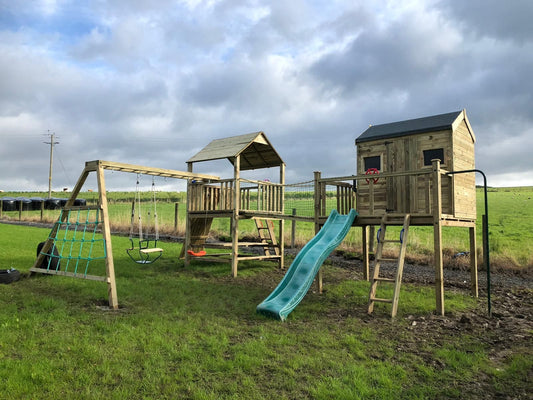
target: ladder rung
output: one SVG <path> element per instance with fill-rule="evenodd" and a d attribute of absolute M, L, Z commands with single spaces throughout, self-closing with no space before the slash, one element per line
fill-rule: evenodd
<path fill-rule="evenodd" d="M 376 262 L 377 261 L 395 262 L 399 260 L 396 258 L 376 258 Z"/>
<path fill-rule="evenodd" d="M 376 302 L 388 303 L 392 303 L 393 301 L 392 299 L 376 298 L 372 298 L 369 300 Z"/>
<path fill-rule="evenodd" d="M 389 278 L 384 278 L 378 277 L 373 279 L 375 280 L 373 281 L 388 282 L 395 283 L 395 279 Z"/>

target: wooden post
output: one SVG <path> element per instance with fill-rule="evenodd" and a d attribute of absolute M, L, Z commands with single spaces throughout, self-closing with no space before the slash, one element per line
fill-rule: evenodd
<path fill-rule="evenodd" d="M 314 174 L 314 210 L 315 232 L 315 236 L 320 229 L 320 220 L 319 220 L 321 212 L 322 185 L 320 181 L 321 175 L 321 171 L 315 171 Z M 323 287 L 323 278 L 322 269 L 319 269 L 317 276 L 317 289 L 318 293 L 322 293 Z M 325 204 L 325 198 L 324 201 Z"/>
<path fill-rule="evenodd" d="M 373 225 L 372 224 L 369 228 L 369 255 L 372 254 L 374 254 L 375 250 L 375 243 L 376 235 L 375 226 Z"/>
<path fill-rule="evenodd" d="M 105 241 L 106 255 L 106 272 L 108 287 L 108 297 L 109 307 L 113 309 L 118 309 L 118 299 L 116 285 L 113 256 L 110 225 L 106 189 L 105 185 L 104 170 L 100 165 L 97 170 L 97 179 L 99 194 L 99 201 L 102 214 L 103 223 L 102 226 L 102 233 Z M 67 202 L 68 207 L 73 203 L 74 199 L 72 198 Z"/>
<path fill-rule="evenodd" d="M 435 279 L 436 311 L 439 315 L 444 315 L 444 290 L 443 267 L 442 244 L 442 224 L 441 220 L 442 208 L 441 179 L 440 162 L 439 158 L 432 160 L 433 170 L 433 207 L 434 239 L 434 257 Z"/>
<path fill-rule="evenodd" d="M 174 219 L 174 231 L 177 232 L 178 230 L 178 222 L 179 206 L 179 202 L 176 202 L 175 205 L 174 214 L 175 212 Z"/>
<path fill-rule="evenodd" d="M 232 257 L 231 268 L 233 277 L 237 277 L 238 269 L 238 258 L 239 254 L 238 247 L 238 242 L 239 228 L 238 223 L 239 219 L 240 199 L 240 154 L 234 159 L 234 200 L 231 224 L 232 248 Z"/>
<path fill-rule="evenodd" d="M 477 257 L 476 240 L 476 227 L 475 225 L 469 228 L 470 240 L 470 259 L 471 281 L 471 292 L 472 296 L 477 297 L 479 296 L 478 287 L 478 276 L 477 265 L 478 261 Z"/>
<path fill-rule="evenodd" d="M 279 229 L 280 241 L 279 239 L 280 253 L 279 266 L 282 270 L 284 267 L 284 257 L 285 235 L 284 231 L 285 227 L 285 221 L 282 217 L 279 221 Z M 283 162 L 280 166 L 280 182 L 281 186 L 278 198 L 280 202 L 279 206 L 279 210 L 283 216 L 284 213 L 284 208 L 285 204 L 284 200 L 285 190 L 284 186 L 285 184 L 285 165 Z"/>
<path fill-rule="evenodd" d="M 191 179 L 187 179 L 186 208 L 186 219 L 185 238 L 183 246 L 181 253 L 184 259 L 184 266 L 186 267 L 190 264 L 191 256 L 188 252 L 191 242 L 191 217 L 189 212 L 192 207 L 192 183 Z M 193 172 L 193 164 L 189 162 L 187 165 L 189 174 Z"/>
<path fill-rule="evenodd" d="M 291 225 L 291 248 L 295 248 L 295 244 L 296 226 L 296 222 L 293 218 Z M 292 216 L 296 216 L 296 208 L 293 208 L 292 211 Z"/>
<path fill-rule="evenodd" d="M 321 195 L 321 184 L 319 181 L 321 177 L 321 171 L 315 171 L 314 174 L 314 214 L 315 234 L 320 230 L 319 221 L 320 213 L 321 209 L 320 205 Z"/>
<path fill-rule="evenodd" d="M 362 227 L 362 236 L 363 258 L 363 278 L 368 281 L 369 281 L 369 243 L 368 239 L 369 231 L 369 227 L 370 226 L 366 225 Z"/>
<path fill-rule="evenodd" d="M 18 220 L 20 221 L 22 220 L 22 216 L 23 202 L 21 199 L 19 202 L 19 215 Z"/>
<path fill-rule="evenodd" d="M 3 205 L 3 199 L 0 199 L 0 218 L 2 217 Z M 44 204 L 44 201 L 43 202 Z"/>
<path fill-rule="evenodd" d="M 42 222 L 44 218 L 44 209 L 45 203 L 44 199 L 41 203 L 40 210 L 40 221 Z"/>

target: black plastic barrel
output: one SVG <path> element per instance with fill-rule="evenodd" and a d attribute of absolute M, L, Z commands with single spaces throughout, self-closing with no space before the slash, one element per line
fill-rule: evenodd
<path fill-rule="evenodd" d="M 45 209 L 50 210 L 56 210 L 61 208 L 61 199 L 55 198 L 47 198 L 49 199 L 45 199 Z"/>
<path fill-rule="evenodd" d="M 29 211 L 31 208 L 31 201 L 29 198 L 23 197 L 17 197 L 16 199 L 15 197 L 16 209 L 19 211 L 22 204 L 22 211 Z"/>
<path fill-rule="evenodd" d="M 41 210 L 41 207 L 44 202 L 44 199 L 40 197 L 32 197 L 30 198 L 31 204 L 31 210 Z"/>
<path fill-rule="evenodd" d="M 3 197 L 2 200 L 2 211 L 15 211 L 17 210 L 15 202 L 15 199 L 12 197 Z"/>

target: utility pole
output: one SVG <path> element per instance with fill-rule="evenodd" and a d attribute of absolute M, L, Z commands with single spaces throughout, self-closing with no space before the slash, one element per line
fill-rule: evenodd
<path fill-rule="evenodd" d="M 49 129 L 48 132 L 48 136 L 50 137 L 50 141 L 48 142 L 43 142 L 46 144 L 50 144 L 50 154 L 49 175 L 49 183 L 48 198 L 51 198 L 52 177 L 53 161 L 53 149 L 55 144 L 59 144 L 59 142 L 55 141 L 55 133 L 50 133 Z"/>

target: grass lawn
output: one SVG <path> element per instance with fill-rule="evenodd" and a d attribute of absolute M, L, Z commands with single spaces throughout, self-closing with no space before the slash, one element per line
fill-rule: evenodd
<path fill-rule="evenodd" d="M 433 288 L 403 284 L 398 319 L 390 321 L 388 307 L 378 307 L 372 316 L 365 315 L 368 285 L 353 271 L 330 265 L 325 267 L 326 294 L 310 292 L 284 323 L 256 315 L 255 308 L 281 280 L 283 273 L 268 263 L 243 262 L 237 279 L 230 278 L 230 265 L 194 263 L 186 269 L 178 258 L 180 243 L 160 243 L 166 253 L 157 263 L 145 266 L 134 264 L 126 255 L 128 238 L 113 236 L 113 243 L 120 310 L 107 311 L 107 288 L 104 283 L 54 276 L 33 276 L 9 285 L 0 285 L 0 398 L 11 399 L 104 399 L 303 399 L 398 399 L 519 397 L 531 392 L 530 374 L 533 367 L 531 350 L 512 343 L 506 358 L 493 359 L 491 346 L 479 335 L 485 328 L 458 329 L 449 322 L 469 313 L 483 313 L 485 301 L 471 298 L 467 294 L 448 290 L 446 297 L 447 317 L 433 317 L 434 297 Z M 34 262 L 36 244 L 45 239 L 49 230 L 0 224 L 3 269 L 13 267 L 25 273 Z M 422 329 L 426 321 L 435 322 L 429 329 Z"/>

